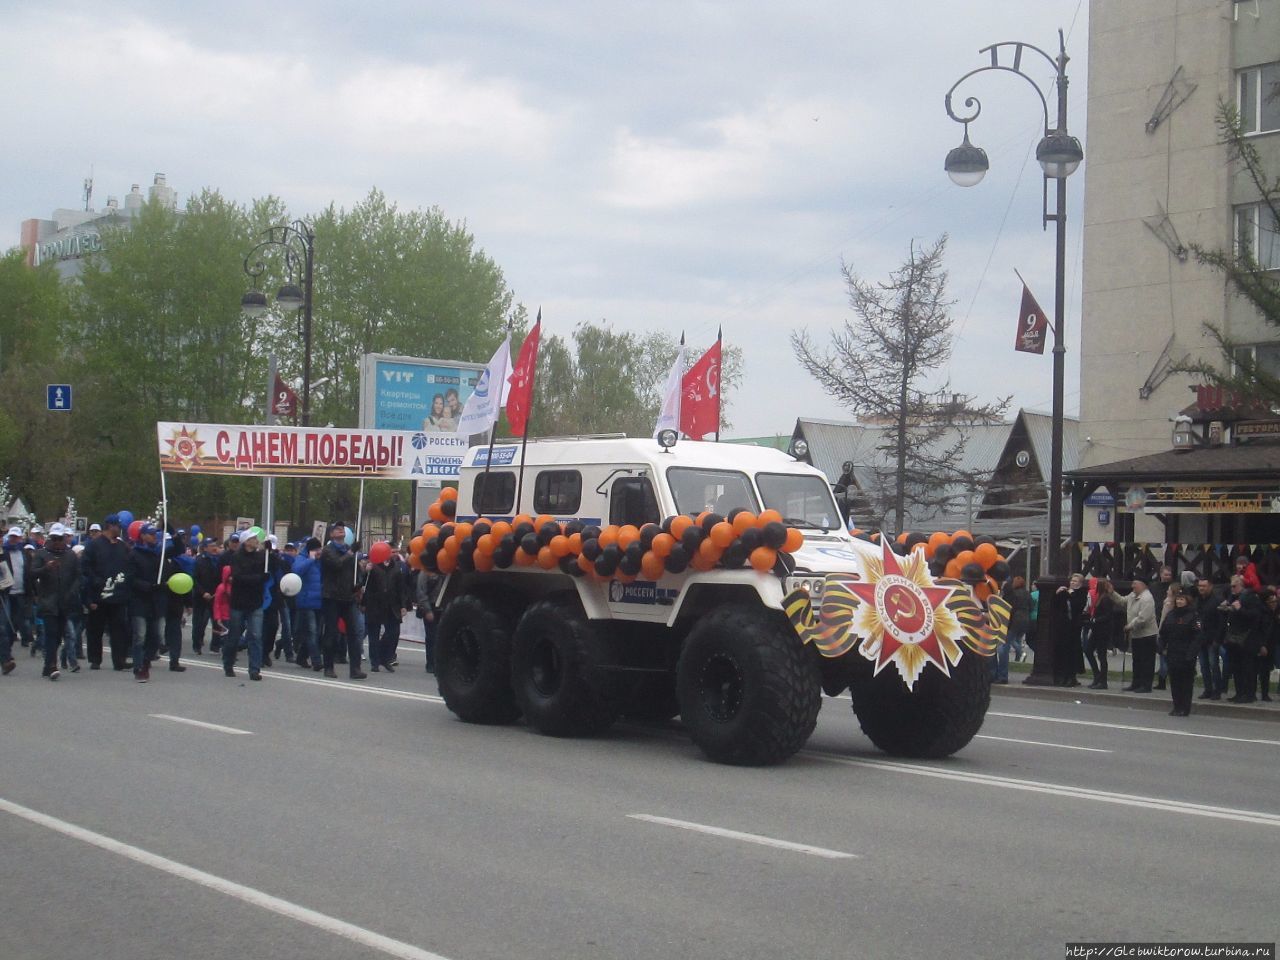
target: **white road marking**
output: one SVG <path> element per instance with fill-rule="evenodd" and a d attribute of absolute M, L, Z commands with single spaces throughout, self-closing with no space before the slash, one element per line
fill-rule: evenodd
<path fill-rule="evenodd" d="M 1149 796 L 1125 794 L 1068 785 L 949 770 L 935 767 L 884 760 L 861 759 L 805 750 L 802 755 L 839 764 L 900 772 L 920 776 L 1013 790 L 1051 795 L 1140 808 L 1276 827 L 1280 827 L 1280 814 L 1229 808 Z"/>
<path fill-rule="evenodd" d="M 1055 748 L 1100 753 L 1112 753 L 1113 750 L 1046 742 L 977 734 L 976 738 L 981 739 Z"/>
<path fill-rule="evenodd" d="M 1113 730 L 1121 730 L 1225 741 L 1239 743 L 1257 744 L 1280 747 L 1280 740 L 1245 738 L 1145 726 L 1117 724 L 1105 722 L 1046 716 L 992 711 L 988 711 L 987 716 L 1097 727 Z"/>
<path fill-rule="evenodd" d="M 813 846 L 681 820 L 644 814 L 627 814 L 628 818 L 725 838 L 748 842 L 775 848 L 831 859 L 860 859 L 860 855 Z"/>
<path fill-rule="evenodd" d="M 321 686 L 333 689 L 348 690 L 386 697 L 438 703 L 443 703 L 443 699 L 437 695 L 425 694 L 366 685 L 360 682 L 346 681 L 302 675 L 295 675 L 282 671 L 273 670 L 262 672 L 263 679 L 279 680 Z M 211 670 L 223 670 L 220 665 L 187 659 L 183 661 L 185 665 Z"/>
<path fill-rule="evenodd" d="M 446 960 L 440 955 L 329 916 L 258 890 L 189 866 L 4 799 L 0 797 L 0 810 L 46 828 L 168 874 L 187 880 L 249 904 L 311 926 L 390 956 L 407 960 Z"/>
<path fill-rule="evenodd" d="M 148 714 L 152 718 L 161 719 L 233 735 L 254 735 L 253 732 L 245 730 L 167 714 Z"/>

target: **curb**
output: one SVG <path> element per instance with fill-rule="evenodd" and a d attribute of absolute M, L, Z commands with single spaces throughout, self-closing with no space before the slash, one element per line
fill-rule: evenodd
<path fill-rule="evenodd" d="M 994 698 L 1027 699 L 1066 702 L 1075 702 L 1167 713 L 1173 704 L 1167 691 L 1160 691 L 1149 695 L 1104 692 L 1089 690 L 1083 686 L 1076 688 L 1060 688 L 1049 686 L 1030 686 L 1012 679 L 1009 685 L 993 685 L 991 691 Z M 1280 722 L 1280 707 L 1264 703 L 1250 705 L 1193 699 L 1190 715 L 1213 716 L 1264 722 Z"/>

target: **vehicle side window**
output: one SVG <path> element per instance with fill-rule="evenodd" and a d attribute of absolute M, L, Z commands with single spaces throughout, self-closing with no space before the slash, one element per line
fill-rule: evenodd
<path fill-rule="evenodd" d="M 609 523 L 617 526 L 628 525 L 641 526 L 647 523 L 657 523 L 661 521 L 660 510 L 652 484 L 647 477 L 623 477 L 616 480 L 611 486 Z"/>
<path fill-rule="evenodd" d="M 478 474 L 472 494 L 472 510 L 478 516 L 488 516 L 509 514 L 514 506 L 516 483 L 515 473 L 505 472 L 491 472 Z"/>
<path fill-rule="evenodd" d="M 581 501 L 582 479 L 580 472 L 575 470 L 545 470 L 538 474 L 535 482 L 533 507 L 538 514 L 566 515 L 578 513 Z"/>

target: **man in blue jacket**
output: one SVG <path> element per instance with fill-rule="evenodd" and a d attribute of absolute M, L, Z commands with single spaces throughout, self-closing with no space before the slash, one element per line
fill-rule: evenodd
<path fill-rule="evenodd" d="M 313 537 L 306 542 L 303 551 L 293 561 L 292 572 L 301 578 L 302 587 L 295 599 L 296 618 L 293 625 L 297 651 L 296 663 L 302 667 L 310 666 L 317 672 L 324 668 L 319 635 L 322 600 L 321 570 L 319 560 L 321 549 L 320 541 Z"/>

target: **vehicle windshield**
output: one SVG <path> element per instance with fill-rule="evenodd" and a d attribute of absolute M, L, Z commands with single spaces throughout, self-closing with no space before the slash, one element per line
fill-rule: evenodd
<path fill-rule="evenodd" d="M 766 508 L 776 510 L 782 514 L 787 524 L 793 526 L 830 530 L 840 526 L 840 513 L 835 503 L 829 486 L 824 478 L 815 475 L 761 473 L 755 477 Z"/>
<path fill-rule="evenodd" d="M 704 511 L 710 511 L 723 515 L 736 508 L 743 508 L 754 512 L 758 510 L 758 503 L 748 477 L 741 472 L 674 467 L 667 469 L 667 478 L 678 512 L 696 515 Z"/>

